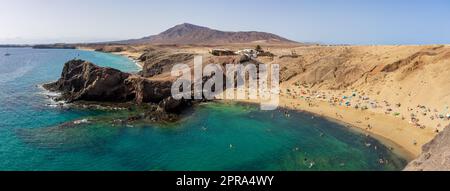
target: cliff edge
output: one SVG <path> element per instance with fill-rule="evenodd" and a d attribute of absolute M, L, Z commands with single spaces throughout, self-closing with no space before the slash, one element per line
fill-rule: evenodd
<path fill-rule="evenodd" d="M 447 126 L 444 130 L 437 135 L 433 140 L 426 144 L 422 148 L 423 152 L 418 158 L 409 163 L 405 170 L 406 171 L 450 171 L 450 126 Z"/>

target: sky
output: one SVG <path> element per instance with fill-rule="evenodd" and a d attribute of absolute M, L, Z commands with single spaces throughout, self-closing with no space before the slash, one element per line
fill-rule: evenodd
<path fill-rule="evenodd" d="M 18 44 L 94 42 L 138 38 L 159 33 L 175 25 L 183 23 L 189 23 L 227 31 L 261 31 L 273 33 L 300 42 L 313 42 L 331 44 L 450 44 L 450 1 L 446 0 L 281 0 L 237 0 L 217 1 L 195 0 L 187 1 L 181 0 L 5 0 L 0 0 L 0 44 Z"/>

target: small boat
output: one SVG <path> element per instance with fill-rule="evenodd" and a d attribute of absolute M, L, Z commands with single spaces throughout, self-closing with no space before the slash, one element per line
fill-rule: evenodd
<path fill-rule="evenodd" d="M 6 54 L 3 55 L 5 56 L 10 56 L 11 54 L 10 53 L 6 53 Z"/>

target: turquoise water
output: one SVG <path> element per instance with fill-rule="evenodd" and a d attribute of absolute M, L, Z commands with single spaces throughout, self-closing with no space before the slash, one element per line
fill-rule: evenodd
<path fill-rule="evenodd" d="M 0 49 L 0 170 L 400 170 L 406 165 L 406 161 L 393 153 L 377 141 L 336 123 L 304 113 L 291 112 L 291 117 L 286 118 L 282 111 L 260 111 L 257 107 L 246 105 L 210 103 L 201 105 L 185 113 L 185 118 L 178 123 L 161 125 L 142 124 L 132 127 L 116 126 L 106 123 L 85 124 L 73 127 L 64 127 L 58 125 L 72 120 L 85 119 L 112 118 L 117 112 L 106 113 L 101 111 L 53 108 L 48 106 L 50 102 L 37 85 L 56 80 L 59 76 L 64 62 L 75 57 L 91 61 L 99 65 L 112 67 L 135 73 L 138 69 L 129 59 L 108 54 L 76 50 Z M 378 162 L 381 158 L 389 161 L 383 165 Z M 12 56 L 3 56 L 7 51 Z"/>

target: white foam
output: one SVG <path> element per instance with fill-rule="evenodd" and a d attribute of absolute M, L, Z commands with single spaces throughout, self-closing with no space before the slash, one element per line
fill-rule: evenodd
<path fill-rule="evenodd" d="M 38 87 L 41 91 L 36 94 L 43 96 L 44 97 L 45 97 L 48 103 L 46 105 L 49 107 L 55 108 L 58 107 L 65 107 L 69 105 L 64 101 L 56 101 L 56 97 L 57 98 L 61 96 L 61 93 L 59 92 L 53 92 L 46 89 L 41 85 L 38 85 Z"/>
<path fill-rule="evenodd" d="M 143 69 L 143 66 L 140 65 L 139 62 L 134 60 L 133 62 L 141 69 Z"/>
<path fill-rule="evenodd" d="M 87 119 L 83 119 L 79 120 L 76 120 L 72 122 L 77 125 L 81 124 L 85 124 L 89 123 L 89 120 Z"/>

